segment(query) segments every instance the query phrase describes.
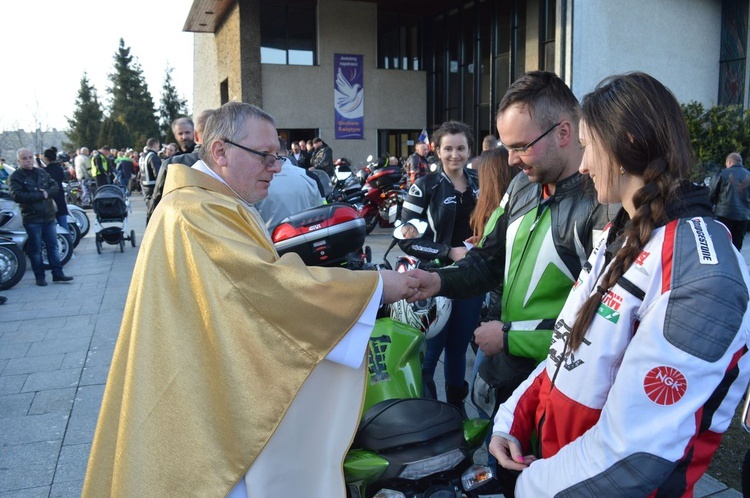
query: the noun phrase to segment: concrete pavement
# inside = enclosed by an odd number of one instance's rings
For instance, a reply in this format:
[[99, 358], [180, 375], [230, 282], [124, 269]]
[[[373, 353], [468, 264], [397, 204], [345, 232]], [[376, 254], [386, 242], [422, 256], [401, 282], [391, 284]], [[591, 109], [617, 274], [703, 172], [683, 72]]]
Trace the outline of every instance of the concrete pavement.
[[[48, 287], [37, 287], [30, 269], [15, 288], [0, 293], [8, 297], [8, 303], [0, 307], [0, 498], [79, 497], [110, 363], [117, 336], [133, 268], [145, 226], [145, 206], [140, 195], [133, 195], [131, 202], [133, 211], [128, 218], [128, 230], [135, 229], [138, 247], [133, 248], [128, 241], [122, 254], [118, 246], [104, 244], [102, 254], [97, 254], [94, 242], [94, 213], [87, 211], [93, 227], [75, 250], [75, 257], [65, 267], [65, 273], [76, 278], [72, 283], [52, 283], [48, 274]], [[739, 498], [742, 494], [705, 475], [696, 490], [696, 497]], [[376, 263], [390, 240], [390, 231], [377, 229], [368, 238]], [[473, 365], [473, 358], [466, 367], [470, 371]]]

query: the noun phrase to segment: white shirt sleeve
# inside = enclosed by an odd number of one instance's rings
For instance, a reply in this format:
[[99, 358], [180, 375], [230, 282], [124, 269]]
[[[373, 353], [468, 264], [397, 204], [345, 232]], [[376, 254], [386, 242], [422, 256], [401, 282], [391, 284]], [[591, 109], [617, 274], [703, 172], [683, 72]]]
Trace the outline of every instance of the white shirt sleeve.
[[341, 364], [357, 370], [364, 360], [364, 352], [368, 344], [375, 322], [383, 290], [383, 284], [382, 279], [379, 275], [378, 285], [374, 294], [358, 321], [326, 357], [326, 360]]

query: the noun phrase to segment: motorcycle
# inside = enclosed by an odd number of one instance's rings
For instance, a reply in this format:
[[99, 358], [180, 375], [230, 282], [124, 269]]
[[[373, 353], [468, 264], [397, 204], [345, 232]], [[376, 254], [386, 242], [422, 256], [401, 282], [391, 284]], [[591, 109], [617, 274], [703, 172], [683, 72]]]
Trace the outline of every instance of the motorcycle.
[[362, 187], [363, 200], [355, 204], [366, 223], [366, 230], [368, 234], [378, 225], [383, 228], [393, 226], [396, 220], [400, 218], [400, 214], [406, 191], [406, 185], [405, 176], [400, 166], [393, 166], [381, 165], [379, 161], [376, 167], [372, 167], [371, 172], [366, 178]]
[[335, 168], [334, 177], [331, 178], [331, 191], [327, 197], [327, 202], [345, 202], [351, 204], [355, 204], [362, 201], [364, 197], [359, 180], [352, 171], [350, 161], [345, 158], [340, 158], [334, 162]]
[[14, 241], [8, 237], [0, 236], [0, 290], [4, 290], [9, 289], [16, 285], [24, 276], [26, 269], [26, 256]]
[[[23, 224], [20, 208], [18, 204], [10, 198], [10, 195], [7, 189], [3, 188], [0, 192], [0, 236], [13, 241], [19, 249], [25, 252], [25, 248], [28, 238], [28, 236]], [[72, 257], [73, 251], [73, 238], [69, 231], [56, 224], [57, 237], [60, 263], [63, 266], [68, 263]], [[42, 248], [42, 257], [45, 268], [49, 266], [48, 258], [46, 252], [46, 248], [43, 243]]]
[[[454, 406], [441, 401], [422, 398], [422, 364], [426, 348], [426, 334], [435, 333], [441, 328], [440, 317], [448, 317], [444, 297], [421, 301], [412, 306], [403, 301], [389, 315], [378, 318], [370, 338], [368, 352], [368, 373], [361, 423], [343, 465], [348, 497], [353, 498], [401, 498], [476, 497], [481, 487], [494, 477], [489, 467], [472, 465], [473, 454], [483, 443], [490, 427], [488, 420], [468, 419]], [[350, 205], [339, 203], [309, 209], [283, 221], [273, 232], [272, 239], [279, 253], [296, 252], [307, 265], [338, 266], [344, 262], [348, 268], [357, 269], [391, 268], [385, 254], [383, 265], [371, 265], [369, 248], [361, 249], [366, 235], [364, 221]], [[362, 254], [358, 264], [350, 264], [350, 254]], [[406, 269], [400, 258], [395, 268]], [[409, 323], [394, 320], [393, 315]]]

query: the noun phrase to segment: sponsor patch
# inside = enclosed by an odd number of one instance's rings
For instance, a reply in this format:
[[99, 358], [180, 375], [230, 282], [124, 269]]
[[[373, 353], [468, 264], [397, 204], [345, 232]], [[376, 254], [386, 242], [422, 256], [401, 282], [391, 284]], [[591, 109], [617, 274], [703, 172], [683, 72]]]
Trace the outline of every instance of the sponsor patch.
[[414, 182], [409, 189], [408, 194], [412, 196], [422, 198], [423, 194], [420, 188]]
[[711, 238], [708, 232], [705, 221], [701, 218], [695, 218], [688, 220], [687, 222], [691, 228], [695, 239], [698, 256], [700, 264], [707, 265], [714, 265], [718, 264], [718, 258]]
[[416, 245], [412, 245], [412, 249], [419, 251], [426, 252], [424, 253], [437, 254], [439, 251], [439, 249], [418, 245], [414, 244]]
[[650, 370], [646, 375], [644, 379], [644, 391], [651, 401], [659, 405], [666, 406], [671, 405], [679, 401], [684, 395], [687, 389], [687, 381], [684, 375], [675, 368], [666, 366], [659, 366]]
[[642, 266], [647, 258], [649, 257], [650, 253], [646, 251], [642, 251], [636, 259], [634, 263], [637, 265]]
[[603, 297], [602, 302], [596, 312], [605, 319], [615, 324], [619, 322], [620, 314], [619, 309], [623, 301], [622, 297], [610, 291]]
[[443, 202], [445, 206], [446, 205], [451, 204], [455, 204], [457, 203], [456, 198], [456, 196], [449, 196], [451, 197], [446, 197]]

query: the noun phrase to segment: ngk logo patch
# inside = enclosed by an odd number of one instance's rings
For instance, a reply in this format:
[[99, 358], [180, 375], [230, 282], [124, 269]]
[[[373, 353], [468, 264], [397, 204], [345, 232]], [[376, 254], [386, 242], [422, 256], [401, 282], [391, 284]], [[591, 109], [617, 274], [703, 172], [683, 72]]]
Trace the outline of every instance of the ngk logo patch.
[[605, 294], [605, 295], [597, 311], [597, 313], [607, 320], [613, 323], [618, 323], [620, 315], [619, 309], [623, 301], [622, 297], [610, 291]]
[[680, 400], [686, 392], [687, 386], [687, 381], [683, 374], [679, 371], [672, 367], [664, 366], [660, 366], [654, 368], [647, 373], [644, 380], [644, 390], [648, 397], [655, 403], [664, 406], [673, 404]]

